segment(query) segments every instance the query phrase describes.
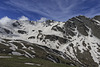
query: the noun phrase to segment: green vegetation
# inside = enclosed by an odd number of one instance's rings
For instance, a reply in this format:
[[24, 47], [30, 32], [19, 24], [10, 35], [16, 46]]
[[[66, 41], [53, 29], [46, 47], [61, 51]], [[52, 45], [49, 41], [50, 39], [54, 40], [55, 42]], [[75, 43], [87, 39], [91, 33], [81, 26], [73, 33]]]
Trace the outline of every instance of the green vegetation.
[[[38, 58], [27, 58], [20, 56], [12, 56], [12, 58], [0, 58], [0, 67], [76, 67], [74, 66], [70, 66], [66, 64], [54, 63], [47, 60], [42, 59]], [[35, 65], [24, 64], [27, 63], [34, 63]], [[41, 66], [36, 65], [38, 64]], [[3, 56], [4, 56], [4, 55], [3, 54]]]
[[[17, 43], [17, 40], [13, 42], [9, 42], [10, 40], [5, 39], [4, 42], [3, 40], [1, 44], [0, 42], [0, 67], [75, 67], [76, 65], [73, 61], [66, 59], [62, 58], [59, 54], [60, 52], [56, 50], [50, 49], [44, 46], [39, 46], [38, 44], [34, 44], [19, 40]], [[16, 56], [11, 52], [17, 52], [23, 54], [20, 56]], [[14, 47], [15, 50], [10, 49], [15, 46], [14, 45], [16, 46], [17, 47], [19, 48], [15, 49]], [[56, 61], [58, 63], [54, 63], [52, 60]], [[34, 58], [30, 57], [34, 55], [35, 56]], [[23, 44], [24, 46], [27, 48], [23, 48]], [[31, 55], [26, 54], [29, 53]], [[47, 58], [51, 58], [51, 60], [49, 59]], [[12, 45], [9, 44], [14, 44]], [[29, 57], [31, 58], [26, 58]], [[27, 53], [25, 53], [26, 51]], [[75, 66], [72, 66], [73, 65]]]

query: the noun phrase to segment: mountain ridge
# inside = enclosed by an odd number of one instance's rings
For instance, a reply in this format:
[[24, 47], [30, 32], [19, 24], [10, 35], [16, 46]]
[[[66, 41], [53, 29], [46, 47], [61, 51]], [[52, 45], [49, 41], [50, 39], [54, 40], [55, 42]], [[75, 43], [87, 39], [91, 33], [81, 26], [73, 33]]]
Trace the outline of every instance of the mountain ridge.
[[[100, 59], [99, 61], [100, 55], [100, 33], [100, 16], [96, 16], [93, 18], [88, 18], [84, 16], [80, 15], [72, 18], [65, 22], [59, 22], [51, 20], [43, 21], [45, 22], [39, 23], [34, 21], [22, 20], [24, 21], [16, 20], [11, 20], [9, 24], [4, 26], [2, 25], [0, 25], [0, 32], [1, 42], [2, 44], [2, 39], [8, 39], [12, 41], [13, 42], [15, 40], [21, 40], [26, 41], [28, 42], [37, 44], [41, 46], [45, 46], [51, 49], [53, 49], [62, 52], [62, 54], [64, 54], [63, 58], [65, 57], [73, 61], [73, 63], [72, 65], [76, 63], [76, 66], [79, 67], [79, 66], [82, 67], [100, 67]], [[16, 46], [8, 45], [13, 47], [11, 49], [12, 51], [16, 50]], [[26, 52], [28, 55], [27, 51]], [[15, 45], [14, 43], [13, 45]]]

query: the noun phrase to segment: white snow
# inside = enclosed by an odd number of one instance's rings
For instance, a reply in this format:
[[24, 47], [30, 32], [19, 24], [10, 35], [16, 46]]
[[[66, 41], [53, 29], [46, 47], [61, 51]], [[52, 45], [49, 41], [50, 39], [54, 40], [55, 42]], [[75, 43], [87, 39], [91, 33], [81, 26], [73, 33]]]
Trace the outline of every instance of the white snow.
[[[53, 35], [58, 36], [62, 38], [64, 38], [64, 34], [61, 32], [57, 30], [57, 31], [52, 30], [52, 27], [56, 25], [62, 28], [65, 23], [60, 22], [56, 22], [56, 21], [52, 23], [49, 24], [51, 25], [46, 25], [46, 23], [45, 22], [41, 23], [33, 22], [35, 24], [30, 24], [30, 22], [28, 21], [20, 21], [22, 20], [18, 21], [22, 26], [20, 27], [21, 26], [13, 28], [8, 26], [6, 28], [10, 29], [13, 33], [13, 35], [17, 35], [15, 36], [10, 37], [6, 36], [9, 34], [5, 35], [6, 34], [0, 34], [1, 38], [11, 39], [15, 39], [24, 40], [29, 42], [34, 43], [45, 46], [50, 47], [50, 48], [58, 50], [64, 52], [62, 53], [66, 52], [68, 54], [66, 54], [70, 59], [70, 57], [74, 59], [75, 60], [79, 61], [81, 63], [77, 58], [75, 52], [74, 54], [74, 50], [76, 53], [78, 48], [82, 54], [84, 51], [85, 49], [85, 51], [89, 50], [94, 61], [94, 62], [98, 63], [99, 67], [100, 67], [99, 63], [100, 61], [100, 52], [99, 54], [97, 47], [98, 49], [98, 45], [96, 44], [99, 44], [100, 46], [100, 40], [94, 36], [92, 34], [92, 38], [90, 35], [91, 35], [91, 30], [92, 29], [88, 28], [89, 29], [88, 36], [85, 36], [78, 32], [77, 28], [76, 27], [74, 33], [76, 33], [76, 36], [68, 36], [72, 38], [71, 40], [64, 44], [60, 44], [58, 40], [54, 41], [50, 41], [49, 39], [45, 39], [45, 42], [43, 42], [43, 40], [38, 39], [42, 37], [44, 40], [46, 34], [47, 35]], [[19, 48], [15, 45], [11, 43], [10, 42], [10, 47], [11, 45], [10, 49], [15, 50]], [[21, 30], [26, 31], [26, 34], [21, 34], [16, 31]], [[29, 52], [23, 51], [25, 52], [27, 57], [35, 57], [30, 55], [32, 54], [27, 53]], [[32, 50], [34, 51], [31, 52], [35, 53], [34, 50], [34, 48], [30, 47], [27, 49]], [[33, 36], [36, 38], [30, 39], [27, 38], [32, 36]], [[24, 47], [22, 48], [27, 48], [23, 43], [20, 44]], [[81, 43], [83, 43], [83, 40], [87, 45], [85, 46]], [[73, 46], [74, 47], [69, 46], [72, 42]], [[100, 22], [96, 20], [94, 21], [98, 22], [99, 25], [100, 23]], [[90, 50], [88, 47], [89, 45], [91, 48]], [[19, 54], [17, 53], [12, 53], [15, 54]], [[60, 48], [55, 47], [57, 46]], [[74, 23], [71, 21], [70, 21], [70, 22]], [[38, 31], [41, 30], [41, 32]], [[38, 35], [39, 38], [37, 38]], [[42, 20], [44, 20], [43, 18]], [[78, 20], [80, 20], [79, 18]], [[33, 30], [35, 31], [32, 31]]]
[[24, 63], [28, 65], [32, 65], [41, 66], [40, 64], [32, 63]]
[[22, 54], [18, 52], [12, 52], [13, 55], [16, 55], [21, 56]]
[[10, 56], [0, 56], [0, 58], [13, 58]]
[[100, 21], [99, 21], [95, 19], [93, 19], [96, 23], [97, 21], [97, 25], [100, 25]]
[[11, 43], [10, 44], [11, 47], [9, 48], [12, 49], [14, 51], [19, 48], [15, 45]]

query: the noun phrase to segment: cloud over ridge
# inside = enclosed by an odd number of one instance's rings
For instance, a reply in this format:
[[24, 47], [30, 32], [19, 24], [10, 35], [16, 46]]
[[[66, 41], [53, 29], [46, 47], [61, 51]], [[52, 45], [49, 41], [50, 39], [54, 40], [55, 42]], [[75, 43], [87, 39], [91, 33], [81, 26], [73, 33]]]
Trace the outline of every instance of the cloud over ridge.
[[12, 20], [6, 16], [0, 19], [0, 24], [5, 25], [7, 24]]
[[19, 18], [17, 19], [22, 21], [25, 20], [30, 20], [26, 17], [24, 16], [20, 16], [22, 17]]

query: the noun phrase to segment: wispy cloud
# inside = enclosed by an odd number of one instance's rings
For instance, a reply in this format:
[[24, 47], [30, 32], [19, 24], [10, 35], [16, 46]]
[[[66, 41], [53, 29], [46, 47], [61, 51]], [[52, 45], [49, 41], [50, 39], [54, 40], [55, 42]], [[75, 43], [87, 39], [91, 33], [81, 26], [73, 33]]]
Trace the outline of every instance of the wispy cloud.
[[[84, 0], [8, 0], [10, 1], [6, 1], [5, 3], [17, 8], [19, 10], [34, 12], [40, 14], [40, 15], [48, 17], [48, 19], [59, 20], [59, 21], [63, 21], [67, 20], [67, 19], [72, 17], [73, 16], [79, 15], [82, 14], [87, 16], [91, 16], [97, 14], [99, 14], [99, 9], [98, 9], [100, 5], [99, 6], [99, 2], [95, 2], [95, 0], [88, 0], [90, 1]], [[97, 5], [92, 4], [94, 3]], [[90, 4], [89, 6], [87, 5]]]

